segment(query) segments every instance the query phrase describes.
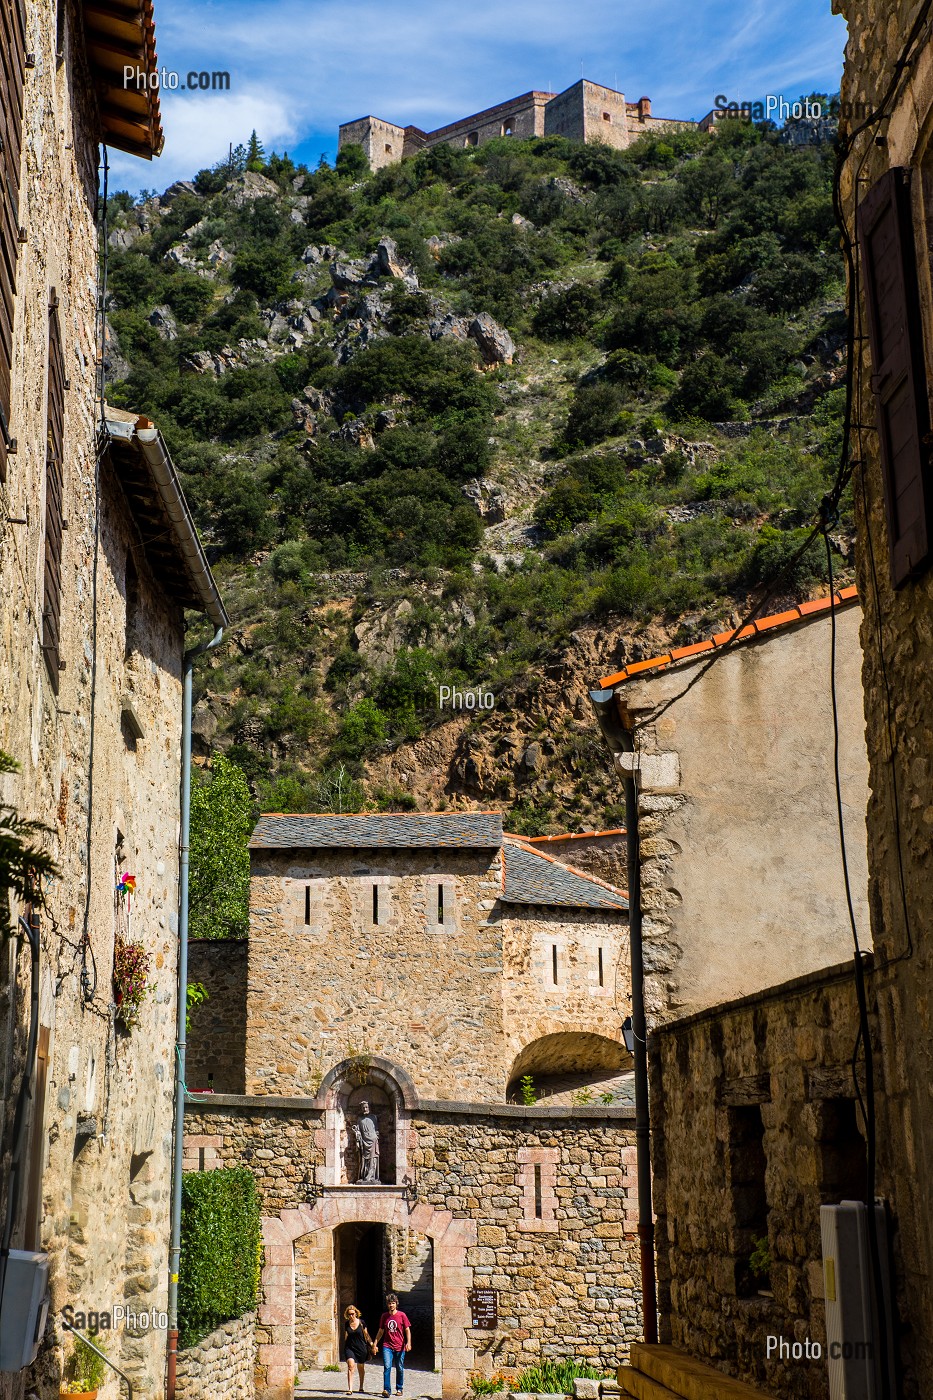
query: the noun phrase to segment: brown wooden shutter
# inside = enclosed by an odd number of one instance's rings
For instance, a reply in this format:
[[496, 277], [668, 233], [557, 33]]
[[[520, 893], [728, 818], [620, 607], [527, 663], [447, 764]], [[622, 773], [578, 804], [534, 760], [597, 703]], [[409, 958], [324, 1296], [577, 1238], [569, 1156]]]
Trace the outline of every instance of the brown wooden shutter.
[[928, 566], [933, 540], [933, 481], [930, 474], [929, 415], [910, 188], [910, 169], [892, 167], [872, 188], [858, 208], [858, 231], [873, 372], [871, 384], [875, 399], [891, 556], [890, 560], [892, 583], [897, 588]]
[[25, 66], [25, 28], [21, 0], [0, 0], [0, 480], [6, 480], [6, 457], [12, 445], [10, 434], [14, 304], [19, 237], [19, 188]]
[[61, 572], [63, 521], [63, 468], [65, 379], [64, 362], [56, 297], [53, 291], [49, 314], [49, 342], [47, 384], [47, 424], [45, 554], [43, 620], [43, 645], [53, 689], [57, 694], [59, 687], [60, 657]]

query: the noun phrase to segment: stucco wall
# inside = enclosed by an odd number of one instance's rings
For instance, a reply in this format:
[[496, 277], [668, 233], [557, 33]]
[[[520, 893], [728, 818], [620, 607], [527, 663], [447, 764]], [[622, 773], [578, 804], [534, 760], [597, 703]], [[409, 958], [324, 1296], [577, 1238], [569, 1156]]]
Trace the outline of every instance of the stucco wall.
[[[852, 947], [841, 869], [833, 774], [833, 741], [829, 687], [830, 621], [825, 613], [743, 644], [722, 656], [707, 674], [658, 719], [637, 731], [640, 752], [648, 756], [639, 778], [639, 821], [646, 956], [646, 1004], [651, 1019], [699, 1009], [838, 962]], [[848, 857], [856, 915], [863, 945], [870, 948], [865, 825], [868, 774], [860, 684], [859, 609], [851, 605], [838, 610], [837, 684], [840, 718], [840, 759]], [[710, 656], [702, 652], [695, 660], [629, 680], [618, 688], [619, 701], [633, 722], [644, 720], [688, 685]]]
[[[933, 1124], [926, 1087], [933, 1081], [933, 959], [929, 911], [933, 904], [933, 808], [931, 804], [933, 675], [928, 661], [933, 633], [933, 570], [893, 591], [889, 580], [888, 549], [877, 435], [872, 430], [856, 432], [853, 454], [863, 465], [854, 478], [858, 534], [857, 569], [865, 611], [863, 626], [865, 707], [871, 787], [868, 821], [870, 852], [872, 931], [879, 957], [879, 1005], [888, 1089], [900, 1099], [889, 1128], [896, 1158], [896, 1201], [903, 1241], [911, 1332], [903, 1344], [923, 1395], [933, 1392], [933, 1293], [928, 1285], [933, 1266], [933, 1187], [925, 1163], [933, 1159]], [[859, 136], [843, 173], [843, 206], [851, 230], [857, 202], [890, 165], [914, 168], [914, 220], [928, 384], [933, 384], [933, 300], [928, 252], [931, 242], [929, 194], [924, 202], [922, 184], [929, 190], [931, 113], [933, 109], [933, 51], [925, 39], [913, 54], [888, 119]], [[850, 27], [842, 85], [841, 138], [861, 123], [885, 95], [919, 7], [904, 0], [836, 0], [832, 8], [844, 14]], [[856, 423], [874, 423], [869, 349], [863, 342], [857, 364]], [[888, 693], [893, 699], [893, 714], [888, 717]]]
[[[844, 965], [660, 1028], [649, 1039], [653, 1110], [652, 1126], [661, 1339], [788, 1400], [827, 1400], [828, 1385], [819, 1206], [859, 1197], [864, 1189], [864, 1153], [850, 1062], [858, 1021], [852, 965]], [[753, 1226], [747, 1213], [751, 1188], [741, 1137], [742, 1116], [750, 1109], [761, 1116], [767, 1220]], [[821, 1344], [823, 1360], [793, 1362], [767, 1357], [767, 1335]], [[767, 1235], [772, 1262], [768, 1279], [756, 1280], [746, 1268], [755, 1239]], [[879, 1195], [889, 1192], [887, 1143], [882, 1135]]]

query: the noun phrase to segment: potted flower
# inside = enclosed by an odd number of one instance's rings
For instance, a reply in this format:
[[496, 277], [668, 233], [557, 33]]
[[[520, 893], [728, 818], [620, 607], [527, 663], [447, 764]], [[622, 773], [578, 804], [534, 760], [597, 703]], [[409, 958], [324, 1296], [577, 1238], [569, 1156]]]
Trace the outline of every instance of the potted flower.
[[105, 1361], [80, 1337], [76, 1337], [74, 1347], [66, 1366], [66, 1375], [61, 1382], [60, 1400], [67, 1400], [67, 1397], [80, 1397], [80, 1400], [94, 1400], [105, 1378]]
[[125, 1030], [132, 1030], [138, 1023], [141, 1006], [151, 989], [149, 981], [150, 969], [150, 956], [141, 943], [117, 937], [114, 948], [113, 983], [117, 1018]]

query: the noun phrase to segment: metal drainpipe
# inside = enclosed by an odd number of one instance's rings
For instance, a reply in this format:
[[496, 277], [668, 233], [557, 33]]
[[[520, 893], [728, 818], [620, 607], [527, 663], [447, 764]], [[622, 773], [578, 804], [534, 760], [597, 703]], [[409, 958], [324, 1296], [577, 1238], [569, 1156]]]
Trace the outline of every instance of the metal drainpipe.
[[180, 1257], [183, 1146], [185, 1097], [186, 997], [188, 966], [188, 932], [192, 699], [192, 671], [196, 657], [219, 644], [225, 628], [219, 626], [212, 639], [186, 652], [183, 659], [183, 691], [180, 846], [179, 865], [179, 931], [174, 1119], [174, 1142], [169, 1263], [168, 1314], [167, 1400], [175, 1399], [178, 1332], [178, 1276]]
[[[657, 1344], [658, 1334], [654, 1225], [652, 1198], [650, 1118], [646, 1026], [644, 1002], [644, 974], [638, 804], [637, 788], [634, 774], [626, 773], [624, 777], [632, 998], [632, 1016], [635, 1099], [637, 1187], [644, 1339], [646, 1343]], [[621, 723], [615, 711], [614, 696], [612, 690], [593, 690], [589, 694], [602, 734], [615, 759], [619, 753], [632, 751], [634, 747], [632, 736]]]

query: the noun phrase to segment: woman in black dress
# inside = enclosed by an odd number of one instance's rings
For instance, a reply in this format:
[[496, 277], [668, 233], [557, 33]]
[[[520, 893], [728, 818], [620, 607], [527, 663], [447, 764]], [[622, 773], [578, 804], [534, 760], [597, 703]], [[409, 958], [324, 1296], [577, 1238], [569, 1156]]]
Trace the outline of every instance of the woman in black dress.
[[359, 1391], [363, 1393], [365, 1377], [365, 1363], [371, 1354], [373, 1345], [359, 1311], [356, 1307], [350, 1305], [345, 1309], [344, 1316], [345, 1326], [343, 1338], [343, 1356], [347, 1364], [347, 1393], [352, 1393], [354, 1372], [358, 1367], [359, 1377]]

